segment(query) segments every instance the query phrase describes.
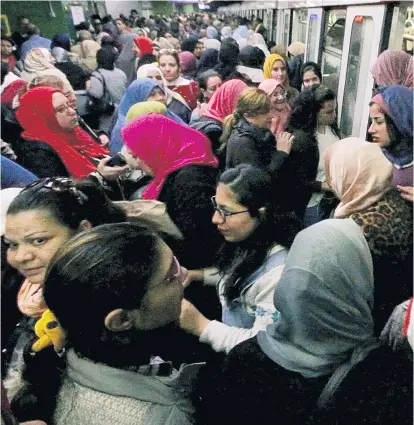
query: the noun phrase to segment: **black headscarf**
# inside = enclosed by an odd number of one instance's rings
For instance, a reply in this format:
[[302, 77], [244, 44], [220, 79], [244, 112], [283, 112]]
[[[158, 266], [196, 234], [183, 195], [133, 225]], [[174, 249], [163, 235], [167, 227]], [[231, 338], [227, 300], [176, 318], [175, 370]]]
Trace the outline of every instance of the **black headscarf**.
[[196, 76], [198, 76], [204, 72], [208, 70], [212, 70], [218, 63], [218, 58], [219, 54], [218, 50], [214, 49], [205, 49], [207, 50], [203, 51], [200, 58]]

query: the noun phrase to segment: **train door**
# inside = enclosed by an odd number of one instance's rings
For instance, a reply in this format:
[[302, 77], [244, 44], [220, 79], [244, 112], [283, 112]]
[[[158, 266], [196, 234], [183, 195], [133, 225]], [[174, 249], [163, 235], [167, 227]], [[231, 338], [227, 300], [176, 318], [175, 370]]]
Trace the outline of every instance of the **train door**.
[[284, 46], [286, 49], [289, 44], [290, 39], [291, 23], [291, 11], [288, 9], [281, 10], [277, 10], [276, 40], [275, 40], [277, 44]]
[[326, 10], [323, 28], [324, 33], [323, 40], [321, 68], [322, 70], [323, 84], [333, 90], [337, 95], [342, 60], [343, 46], [345, 29], [346, 13], [346, 9], [332, 9], [327, 11]]
[[296, 9], [293, 11], [292, 30], [292, 35], [291, 42], [299, 42], [306, 43], [306, 39], [307, 31], [306, 32], [307, 24], [307, 17], [308, 13], [307, 9]]
[[319, 55], [321, 40], [321, 36], [323, 28], [324, 20], [324, 10], [321, 8], [316, 8], [312, 9], [308, 9], [308, 13], [307, 20], [308, 24], [307, 29], [306, 43], [305, 62], [310, 61], [317, 63], [319, 63]]
[[369, 102], [372, 96], [373, 79], [371, 75], [370, 70], [379, 54], [386, 8], [383, 4], [375, 6], [366, 6], [348, 7], [347, 12], [343, 48], [343, 66], [340, 74], [338, 96], [338, 112], [340, 128], [344, 136], [352, 136], [365, 138], [369, 114]]

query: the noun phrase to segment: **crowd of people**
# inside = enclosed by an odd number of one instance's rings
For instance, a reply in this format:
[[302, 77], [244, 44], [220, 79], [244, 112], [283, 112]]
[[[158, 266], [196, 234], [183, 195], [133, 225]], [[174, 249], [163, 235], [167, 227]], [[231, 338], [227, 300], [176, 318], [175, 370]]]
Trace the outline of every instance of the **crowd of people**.
[[412, 424], [413, 400], [412, 364], [413, 200], [413, 57], [403, 51], [384, 50], [371, 70], [375, 83], [369, 109], [370, 120], [366, 139], [343, 138], [337, 122], [337, 94], [324, 84], [320, 64], [304, 61], [305, 45], [295, 41], [287, 49], [269, 40], [262, 21], [204, 13], [141, 18], [134, 9], [128, 17], [94, 16], [78, 26], [76, 44], [63, 32], [48, 40], [28, 18], [20, 16], [15, 34], [1, 37], [1, 77], [2, 388], [2, 424], [46, 425], [104, 424], [137, 425], [303, 424], [308, 425]]

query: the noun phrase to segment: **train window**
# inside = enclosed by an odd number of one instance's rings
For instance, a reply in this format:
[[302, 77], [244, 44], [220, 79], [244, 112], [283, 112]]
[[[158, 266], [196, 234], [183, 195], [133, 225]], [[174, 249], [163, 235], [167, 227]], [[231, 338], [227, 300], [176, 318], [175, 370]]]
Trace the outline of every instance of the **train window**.
[[371, 39], [375, 30], [373, 18], [369, 17], [355, 16], [351, 32], [350, 43], [346, 73], [346, 80], [344, 92], [344, 96], [342, 106], [341, 123], [340, 128], [343, 135], [348, 136], [354, 135], [358, 136], [362, 117], [357, 111], [356, 104], [358, 91], [365, 94], [367, 80], [366, 75], [361, 75], [360, 70], [365, 67], [361, 66], [361, 62], [366, 62], [371, 55], [371, 50], [372, 46]]
[[401, 49], [410, 54], [413, 54], [414, 38], [414, 9], [411, 2], [407, 4], [401, 2], [399, 6], [395, 6], [393, 16], [391, 27], [388, 49], [397, 50]]
[[294, 11], [293, 19], [292, 38], [292, 42], [301, 42], [306, 43], [306, 39], [307, 17], [307, 9], [298, 9]]
[[308, 30], [308, 45], [307, 58], [312, 58], [307, 60], [314, 60], [316, 47], [318, 43], [317, 36], [318, 28], [318, 24], [317, 15], [313, 14], [310, 15]]
[[324, 44], [322, 51], [322, 66], [323, 84], [332, 89], [337, 95], [338, 91], [339, 80], [342, 57], [342, 50], [345, 26], [346, 9], [334, 9], [326, 13], [325, 21], [326, 35], [323, 42]]
[[289, 42], [290, 21], [290, 15], [289, 13], [285, 13], [284, 16], [284, 24], [283, 41], [283, 45], [287, 46]]

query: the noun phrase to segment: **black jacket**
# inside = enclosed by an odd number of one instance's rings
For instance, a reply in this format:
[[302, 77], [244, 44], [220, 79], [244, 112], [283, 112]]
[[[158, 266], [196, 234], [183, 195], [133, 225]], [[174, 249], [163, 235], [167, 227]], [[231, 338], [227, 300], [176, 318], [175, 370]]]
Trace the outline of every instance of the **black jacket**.
[[223, 126], [221, 122], [211, 118], [203, 116], [199, 116], [201, 117], [191, 123], [190, 127], [199, 131], [206, 135], [210, 141], [213, 152], [219, 160], [221, 166], [223, 161], [223, 167], [219, 167], [224, 169], [225, 158], [221, 158], [218, 151], [220, 146], [220, 138], [223, 132]]
[[266, 356], [262, 351], [255, 337], [237, 345], [228, 355], [220, 366], [211, 367], [199, 378], [200, 398], [204, 401], [199, 412], [201, 424], [227, 425], [231, 424], [246, 425], [256, 424], [271, 425], [278, 423], [285, 425], [337, 425], [412, 424], [412, 409], [413, 397], [411, 361], [404, 353], [394, 353], [387, 347], [381, 347], [373, 351], [346, 376], [334, 396], [333, 402], [326, 411], [319, 410], [316, 406], [317, 400], [330, 377], [305, 378], [301, 374], [286, 370]]
[[196, 269], [211, 266], [215, 255], [223, 240], [212, 221], [214, 210], [210, 198], [215, 195], [216, 182], [218, 174], [218, 169], [210, 166], [198, 165], [189, 165], [170, 174], [167, 178], [160, 193], [158, 200], [165, 203], [168, 214], [184, 236], [184, 240], [179, 242], [173, 249], [181, 264], [189, 269]]
[[241, 164], [248, 164], [266, 169], [271, 173], [273, 178], [277, 176], [283, 164], [288, 156], [285, 152], [276, 151], [276, 140], [272, 133], [268, 130], [255, 128], [243, 119], [237, 123], [228, 140], [226, 150], [226, 169], [235, 167]]
[[39, 141], [32, 141], [21, 138], [17, 144], [15, 150], [17, 157], [17, 162], [22, 166], [40, 178], [53, 177], [59, 176], [60, 177], [69, 177], [69, 173], [63, 163], [56, 151], [46, 143]]

